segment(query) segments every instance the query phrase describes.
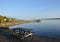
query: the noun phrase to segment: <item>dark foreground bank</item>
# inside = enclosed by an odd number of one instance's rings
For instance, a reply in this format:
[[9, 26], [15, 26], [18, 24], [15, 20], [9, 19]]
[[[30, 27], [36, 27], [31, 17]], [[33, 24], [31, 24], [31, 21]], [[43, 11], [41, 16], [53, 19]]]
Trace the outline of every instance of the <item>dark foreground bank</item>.
[[50, 38], [46, 36], [37, 36], [33, 35], [32, 37], [27, 37], [29, 38], [22, 39], [12, 36], [10, 37], [9, 33], [7, 29], [6, 30], [2, 29], [0, 29], [0, 42], [60, 42], [60, 39], [56, 38]]
[[35, 36], [28, 38], [21, 40], [22, 39], [12, 38], [8, 38], [4, 36], [0, 36], [0, 42], [60, 42], [60, 39], [50, 38], [41, 36], [39, 37], [40, 36]]

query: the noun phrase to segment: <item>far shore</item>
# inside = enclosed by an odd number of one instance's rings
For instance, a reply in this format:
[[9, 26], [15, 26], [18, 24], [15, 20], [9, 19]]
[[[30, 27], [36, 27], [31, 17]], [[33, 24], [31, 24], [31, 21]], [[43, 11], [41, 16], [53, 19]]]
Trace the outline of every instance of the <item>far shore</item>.
[[25, 20], [23, 21], [16, 21], [10, 22], [0, 23], [0, 27], [7, 27], [16, 25], [21, 24], [28, 23], [35, 22], [39, 22], [36, 20], [31, 20], [27, 21], [29, 20]]

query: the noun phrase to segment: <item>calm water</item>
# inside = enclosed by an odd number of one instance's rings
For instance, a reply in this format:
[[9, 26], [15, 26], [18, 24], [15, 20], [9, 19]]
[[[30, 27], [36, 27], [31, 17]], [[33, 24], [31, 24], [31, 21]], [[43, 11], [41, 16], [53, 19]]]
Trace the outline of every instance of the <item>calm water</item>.
[[20, 25], [12, 26], [9, 28], [13, 27], [11, 28], [18, 27], [26, 28], [33, 29], [31, 30], [35, 33], [34, 34], [42, 36], [54, 37], [55, 38], [60, 38], [60, 20], [42, 20], [41, 22], [35, 23], [28, 23]]

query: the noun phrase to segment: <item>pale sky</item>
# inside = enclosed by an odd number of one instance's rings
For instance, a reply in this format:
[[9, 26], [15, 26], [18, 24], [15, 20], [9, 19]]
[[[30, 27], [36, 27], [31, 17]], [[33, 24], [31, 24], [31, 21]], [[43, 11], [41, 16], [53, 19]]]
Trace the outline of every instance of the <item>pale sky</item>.
[[53, 17], [57, 18], [56, 17], [60, 18], [60, 0], [0, 0], [0, 15], [11, 17], [14, 17], [20, 19], [34, 19], [47, 18], [53, 18], [51, 17], [55, 18]]

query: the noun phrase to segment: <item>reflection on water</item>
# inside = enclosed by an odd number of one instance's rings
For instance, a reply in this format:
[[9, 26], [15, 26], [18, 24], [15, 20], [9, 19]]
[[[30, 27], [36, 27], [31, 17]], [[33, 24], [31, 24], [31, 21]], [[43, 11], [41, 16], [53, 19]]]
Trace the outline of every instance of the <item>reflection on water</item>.
[[37, 35], [43, 36], [54, 37], [59, 37], [60, 39], [60, 20], [42, 20], [41, 22], [35, 23], [29, 23], [20, 25], [12, 26], [9, 28], [13, 27], [11, 28], [18, 27], [27, 28], [32, 29], [33, 32]]

